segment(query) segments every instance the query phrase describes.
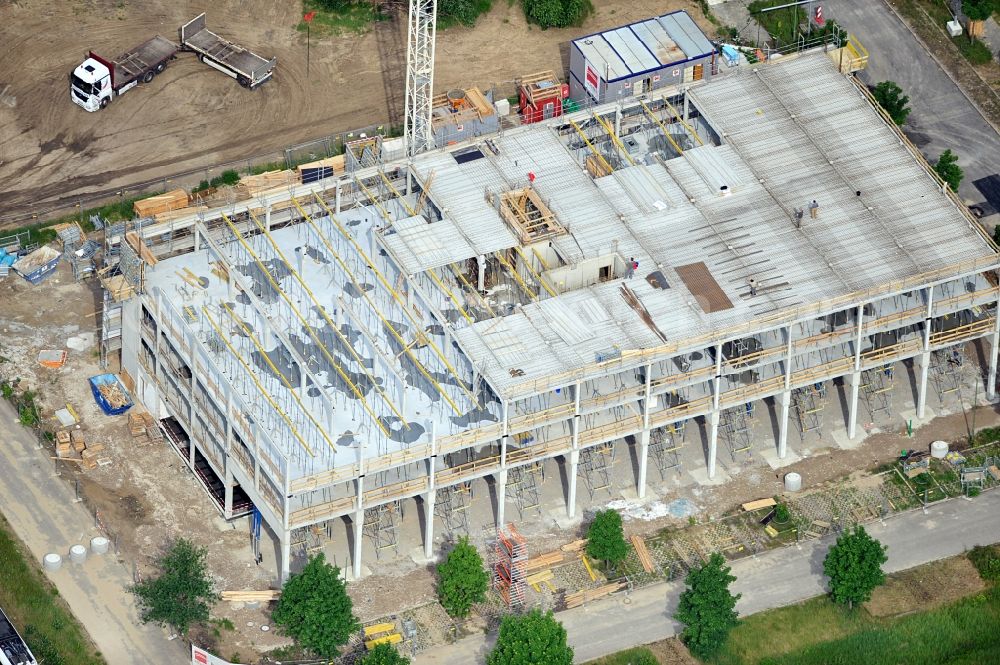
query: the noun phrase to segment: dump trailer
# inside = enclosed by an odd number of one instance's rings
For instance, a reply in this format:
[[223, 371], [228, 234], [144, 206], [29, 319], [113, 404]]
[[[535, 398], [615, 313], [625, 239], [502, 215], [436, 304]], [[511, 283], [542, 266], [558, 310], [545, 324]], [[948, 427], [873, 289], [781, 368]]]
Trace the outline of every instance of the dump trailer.
[[276, 58], [266, 59], [221, 37], [206, 27], [206, 15], [203, 13], [180, 28], [180, 40], [182, 48], [195, 52], [201, 61], [237, 80], [240, 85], [249, 89], [254, 89], [271, 77], [276, 63]]
[[90, 113], [105, 107], [114, 98], [143, 83], [150, 83], [155, 75], [163, 71], [169, 61], [174, 58], [180, 46], [171, 41], [158, 35], [113, 59], [106, 59], [91, 50], [84, 61], [69, 75], [71, 99]]

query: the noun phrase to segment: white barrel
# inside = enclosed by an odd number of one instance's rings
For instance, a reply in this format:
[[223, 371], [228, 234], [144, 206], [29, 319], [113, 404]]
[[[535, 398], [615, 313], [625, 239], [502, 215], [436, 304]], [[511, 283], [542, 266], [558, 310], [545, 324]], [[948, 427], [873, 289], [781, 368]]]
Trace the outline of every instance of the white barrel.
[[791, 492], [795, 492], [801, 490], [802, 481], [801, 474], [794, 472], [789, 472], [784, 477], [784, 486], [786, 491]]
[[931, 443], [931, 447], [930, 449], [932, 458], [944, 459], [947, 455], [949, 451], [949, 444], [945, 441], [938, 440]]
[[70, 560], [75, 563], [83, 563], [87, 557], [87, 548], [82, 545], [77, 544], [72, 546], [69, 551]]
[[48, 571], [53, 572], [60, 569], [62, 562], [62, 557], [56, 553], [49, 553], [43, 556], [43, 568]]
[[91, 552], [98, 555], [107, 553], [109, 546], [109, 540], [101, 535], [91, 538], [90, 545]]

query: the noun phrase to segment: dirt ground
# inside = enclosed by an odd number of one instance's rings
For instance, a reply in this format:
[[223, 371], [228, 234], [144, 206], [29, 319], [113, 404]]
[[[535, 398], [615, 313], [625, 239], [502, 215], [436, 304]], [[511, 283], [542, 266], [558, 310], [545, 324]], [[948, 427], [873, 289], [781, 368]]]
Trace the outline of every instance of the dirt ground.
[[[208, 27], [264, 56], [279, 58], [275, 78], [253, 93], [184, 53], [151, 83], [129, 92], [102, 111], [90, 114], [70, 101], [67, 76], [90, 48], [111, 58], [156, 33], [175, 40], [180, 25], [207, 8], [204, 2], [165, 0], [67, 0], [60, 2], [22, 0], [0, 3], [0, 25], [4, 26], [0, 53], [0, 176], [3, 186], [0, 227], [16, 225], [56, 207], [72, 205], [97, 193], [111, 195], [131, 185], [281, 150], [312, 139], [402, 118], [405, 72], [406, 18], [378, 23], [369, 33], [312, 38], [310, 71], [306, 76], [305, 35], [294, 30], [302, 15], [299, 3], [268, 0], [218, 0], [208, 10]], [[439, 32], [436, 49], [435, 89], [474, 85], [510, 89], [513, 78], [548, 68], [561, 73], [568, 63], [568, 39], [676, 9], [687, 9], [707, 31], [712, 27], [690, 0], [616, 0], [602, 4], [581, 28], [541, 30], [526, 25], [520, 5], [499, 0], [474, 29], [455, 27]]]
[[885, 584], [875, 590], [870, 601], [864, 604], [865, 609], [875, 617], [897, 616], [918, 611], [926, 611], [979, 592], [986, 587], [978, 572], [966, 556], [958, 556], [888, 576]]

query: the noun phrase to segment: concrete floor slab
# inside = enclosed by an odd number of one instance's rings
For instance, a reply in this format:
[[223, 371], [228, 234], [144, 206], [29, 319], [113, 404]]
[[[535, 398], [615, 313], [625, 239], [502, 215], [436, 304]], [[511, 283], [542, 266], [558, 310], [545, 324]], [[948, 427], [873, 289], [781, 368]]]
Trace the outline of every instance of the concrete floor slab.
[[686, 474], [693, 478], [698, 485], [705, 486], [716, 486], [724, 484], [732, 478], [729, 473], [721, 467], [717, 467], [715, 477], [709, 478], [707, 468], [698, 468], [687, 471]]
[[760, 457], [766, 462], [771, 469], [777, 469], [794, 464], [802, 459], [802, 456], [795, 451], [791, 446], [787, 447], [785, 458], [779, 458], [776, 450], [769, 446], [759, 452]]

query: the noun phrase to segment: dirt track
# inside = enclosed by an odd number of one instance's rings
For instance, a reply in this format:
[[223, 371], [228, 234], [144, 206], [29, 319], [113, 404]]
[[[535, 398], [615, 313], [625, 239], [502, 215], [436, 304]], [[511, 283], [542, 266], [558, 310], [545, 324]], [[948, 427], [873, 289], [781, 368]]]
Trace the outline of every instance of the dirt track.
[[[0, 145], [0, 228], [98, 193], [112, 193], [129, 185], [262, 154], [279, 152], [287, 146], [400, 117], [405, 73], [405, 19], [380, 23], [369, 34], [313, 38], [309, 78], [305, 71], [305, 36], [294, 29], [302, 14], [297, 3], [268, 0], [219, 0], [208, 7], [208, 25], [213, 30], [265, 56], [278, 57], [276, 78], [255, 92], [244, 91], [234, 81], [198, 62], [191, 53], [182, 54], [150, 84], [131, 91], [102, 111], [89, 114], [69, 100], [67, 76], [90, 48], [111, 57], [157, 33], [175, 40], [178, 26], [207, 8], [204, 2], [153, 0], [119, 3], [106, 0], [68, 0], [54, 3], [26, 0], [0, 5]], [[514, 77], [544, 69], [564, 70], [568, 40], [576, 36], [684, 7], [708, 30], [711, 26], [689, 0], [617, 0], [602, 5], [581, 29], [541, 31], [526, 24], [519, 4], [499, 1], [475, 29], [453, 28], [438, 33], [435, 88], [441, 90], [458, 85], [507, 86]]]

